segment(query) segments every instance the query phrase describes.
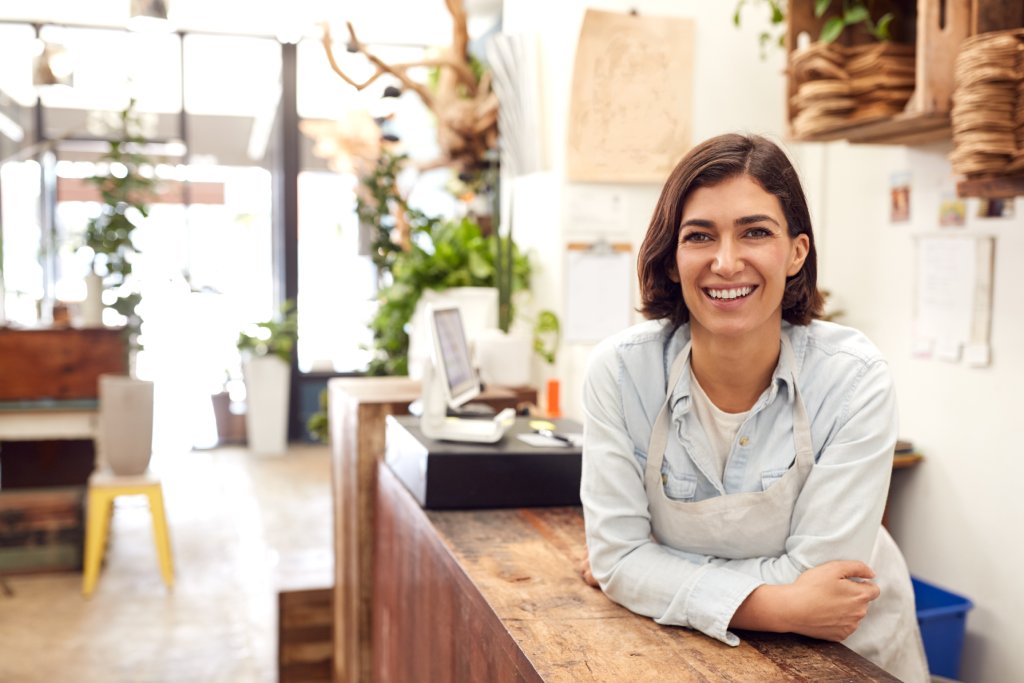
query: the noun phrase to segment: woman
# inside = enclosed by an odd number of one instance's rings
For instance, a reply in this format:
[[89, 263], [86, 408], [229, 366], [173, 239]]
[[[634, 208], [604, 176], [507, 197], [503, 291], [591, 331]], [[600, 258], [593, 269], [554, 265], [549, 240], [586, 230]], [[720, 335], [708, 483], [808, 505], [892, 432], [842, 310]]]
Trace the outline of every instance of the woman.
[[904, 681], [928, 681], [908, 570], [895, 544], [881, 526], [897, 429], [895, 399], [887, 366], [873, 345], [858, 331], [818, 320], [823, 301], [816, 287], [815, 247], [806, 202], [795, 170], [779, 147], [758, 136], [722, 135], [697, 146], [678, 164], [666, 183], [639, 254], [638, 269], [645, 317], [652, 319], [601, 343], [592, 360], [583, 392], [586, 419], [582, 487], [590, 572], [611, 599], [660, 623], [691, 627], [734, 646], [740, 642], [729, 628], [796, 633], [842, 642]]

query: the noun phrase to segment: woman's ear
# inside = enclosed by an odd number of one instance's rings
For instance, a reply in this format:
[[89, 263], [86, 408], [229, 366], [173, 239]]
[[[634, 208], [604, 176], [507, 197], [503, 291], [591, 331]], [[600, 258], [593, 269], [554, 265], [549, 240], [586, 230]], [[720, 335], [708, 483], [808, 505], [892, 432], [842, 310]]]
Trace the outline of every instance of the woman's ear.
[[790, 267], [787, 270], [787, 276], [794, 276], [799, 273], [806, 259], [809, 252], [809, 237], [802, 233], [793, 238]]
[[668, 276], [671, 281], [678, 284], [680, 280], [678, 272], [676, 265], [674, 261], [671, 261], [668, 266]]

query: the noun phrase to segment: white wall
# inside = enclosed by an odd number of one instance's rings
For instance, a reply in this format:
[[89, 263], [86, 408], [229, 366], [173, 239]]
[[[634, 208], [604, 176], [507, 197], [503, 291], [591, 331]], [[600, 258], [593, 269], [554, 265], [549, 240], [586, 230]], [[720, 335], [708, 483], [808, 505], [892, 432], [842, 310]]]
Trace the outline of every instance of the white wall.
[[[919, 148], [831, 145], [805, 145], [804, 157], [825, 168], [824, 176], [803, 176], [810, 193], [824, 196], [814, 225], [821, 238], [820, 270], [824, 287], [834, 290], [848, 314], [844, 322], [862, 330], [878, 344], [890, 363], [899, 395], [902, 435], [912, 441], [927, 459], [915, 469], [894, 473], [890, 526], [914, 574], [972, 599], [976, 607], [968, 614], [962, 678], [972, 682], [1021, 680], [1024, 675], [1024, 589], [1019, 570], [1024, 564], [1024, 499], [1019, 490], [1024, 476], [1024, 459], [1018, 452], [1016, 421], [1024, 415], [1024, 307], [1017, 295], [1024, 290], [1024, 203], [1018, 200], [1014, 219], [977, 219], [978, 200], [968, 200], [968, 222], [957, 234], [988, 234], [996, 237], [991, 345], [993, 365], [983, 369], [912, 357], [910, 344], [916, 269], [913, 235], [937, 230], [938, 205], [943, 191], [951, 191], [956, 184], [946, 157], [948, 143]], [[890, 224], [888, 214], [889, 174], [904, 171], [911, 172], [911, 222]]]
[[[746, 131], [779, 137], [784, 129], [785, 88], [783, 54], [776, 49], [763, 62], [759, 57], [757, 11], [745, 12], [742, 29], [732, 24], [733, 3], [692, 0], [608, 0], [585, 3], [581, 0], [519, 0], [504, 3], [504, 32], [539, 34], [546, 156], [551, 169], [516, 185], [515, 232], [517, 244], [534, 250], [534, 306], [563, 313], [565, 243], [605, 237], [610, 241], [632, 243], [634, 259], [661, 189], [660, 184], [600, 184], [565, 182], [566, 131], [576, 44], [586, 8], [624, 12], [635, 9], [642, 15], [689, 17], [695, 21], [693, 116], [693, 143], [723, 132]], [[593, 190], [615, 193], [625, 206], [625, 221], [615, 230], [595, 233], [586, 226], [571, 224], [566, 208], [574, 198]], [[554, 369], [536, 367], [539, 375], [557, 377], [563, 381], [562, 407], [567, 417], [581, 417], [580, 392], [586, 360], [593, 345], [564, 344]]]
[[[1015, 419], [1024, 419], [1024, 308], [1017, 297], [1024, 284], [1024, 202], [1017, 201], [1016, 219], [969, 219], [964, 233], [988, 233], [997, 236], [992, 334], [992, 367], [979, 369], [910, 357], [910, 335], [914, 290], [913, 234], [934, 229], [940, 194], [955, 185], [946, 157], [948, 143], [913, 149], [884, 146], [852, 146], [842, 143], [788, 145], [801, 171], [815, 223], [821, 283], [847, 312], [844, 322], [864, 330], [889, 358], [899, 394], [902, 433], [928, 458], [919, 467], [894, 474], [891, 526], [914, 574], [971, 598], [976, 606], [969, 616], [962, 679], [976, 683], [1020, 680], [1024, 674], [1024, 589], [1017, 570], [1024, 567], [1024, 496], [1018, 492], [1024, 479], [1024, 456], [1015, 453]], [[594, 187], [619, 194], [628, 210], [618, 234], [606, 237], [639, 246], [661, 187], [651, 185], [582, 185], [565, 182], [565, 136], [575, 47], [586, 4], [582, 0], [505, 2], [505, 31], [538, 33], [541, 39], [542, 82], [549, 171], [528, 180], [516, 199], [530, 205], [529, 212], [517, 209], [516, 238], [535, 249], [536, 305], [562, 311], [564, 243], [585, 236], [586, 226], [567, 225], [565, 207], [574, 194]], [[779, 136], [784, 128], [783, 56], [776, 51], [763, 63], [757, 53], [758, 20], [753, 11], [744, 14], [744, 28], [737, 30], [730, 19], [734, 3], [660, 0], [629, 2], [607, 0], [588, 4], [597, 9], [692, 17], [696, 27], [693, 106], [693, 142], [726, 131], [746, 131]], [[579, 390], [589, 345], [566, 345], [552, 374], [563, 380], [563, 408], [569, 416], [580, 418]], [[889, 224], [889, 174], [898, 170], [912, 173], [912, 221], [908, 224]], [[969, 213], [977, 213], [977, 201], [970, 201]]]

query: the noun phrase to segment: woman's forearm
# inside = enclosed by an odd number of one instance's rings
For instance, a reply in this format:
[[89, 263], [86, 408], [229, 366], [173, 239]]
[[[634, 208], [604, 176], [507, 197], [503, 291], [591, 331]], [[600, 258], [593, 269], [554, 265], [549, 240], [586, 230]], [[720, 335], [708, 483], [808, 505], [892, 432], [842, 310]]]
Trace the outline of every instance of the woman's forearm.
[[794, 583], [781, 585], [764, 584], [755, 589], [736, 610], [729, 625], [733, 628], [774, 632], [792, 632], [827, 640], [841, 641], [853, 633], [866, 615], [869, 603], [878, 597], [879, 589], [870, 581], [875, 573], [862, 562], [844, 560], [829, 562], [804, 572]]
[[789, 585], [781, 585], [763, 584], [750, 593], [734, 614], [729, 627], [734, 628], [770, 632], [787, 632], [791, 631], [786, 595], [789, 589]]

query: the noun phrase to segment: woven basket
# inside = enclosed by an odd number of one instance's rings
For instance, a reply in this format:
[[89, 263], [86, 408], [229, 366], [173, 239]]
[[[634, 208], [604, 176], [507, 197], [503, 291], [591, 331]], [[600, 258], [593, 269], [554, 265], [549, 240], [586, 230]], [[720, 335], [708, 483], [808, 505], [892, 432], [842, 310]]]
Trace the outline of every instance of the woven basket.
[[997, 174], [1008, 174], [1024, 170], [1024, 29], [981, 33], [964, 41], [957, 57], [954, 73], [953, 104], [951, 114], [954, 149], [950, 156], [954, 172], [970, 177]]
[[790, 53], [791, 83], [795, 84], [795, 93], [790, 99], [792, 133], [798, 138], [811, 139], [857, 124], [890, 118], [903, 110], [913, 91], [914, 81], [914, 47], [887, 42], [849, 47], [833, 44], [815, 43]]

